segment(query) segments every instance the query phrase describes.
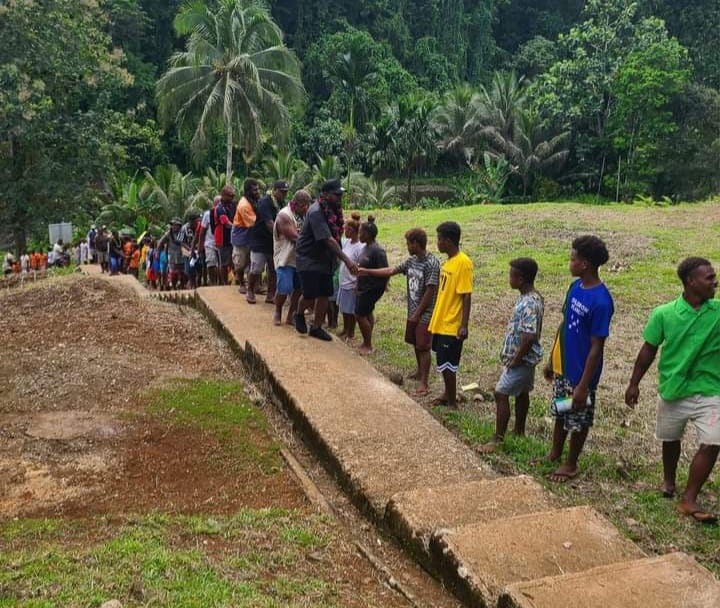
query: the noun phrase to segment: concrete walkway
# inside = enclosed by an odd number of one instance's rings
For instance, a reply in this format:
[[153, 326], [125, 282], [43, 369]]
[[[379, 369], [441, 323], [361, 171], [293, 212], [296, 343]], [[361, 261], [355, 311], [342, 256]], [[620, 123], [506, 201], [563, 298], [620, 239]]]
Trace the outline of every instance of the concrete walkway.
[[[198, 289], [194, 302], [229, 340], [250, 370], [284, 406], [302, 434], [361, 507], [380, 524], [388, 527], [427, 568], [435, 573], [470, 606], [516, 608], [720, 608], [720, 584], [709, 572], [683, 553], [648, 559], [635, 544], [621, 536], [611, 523], [590, 507], [557, 508], [552, 496], [528, 477], [499, 478], [479, 461], [476, 455], [420, 406], [337, 339], [329, 343], [298, 335], [292, 327], [272, 325], [272, 306], [262, 303], [249, 306], [233, 287]], [[173, 299], [173, 294], [162, 294], [163, 299]]]

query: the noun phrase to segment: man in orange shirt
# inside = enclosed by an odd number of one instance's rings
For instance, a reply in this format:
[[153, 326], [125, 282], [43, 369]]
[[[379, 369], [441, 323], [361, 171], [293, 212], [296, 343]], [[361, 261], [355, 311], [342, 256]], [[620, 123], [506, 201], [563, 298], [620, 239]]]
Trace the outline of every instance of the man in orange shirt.
[[255, 225], [256, 219], [256, 205], [259, 199], [259, 182], [252, 178], [247, 178], [243, 184], [244, 196], [239, 200], [234, 218], [231, 239], [233, 250], [232, 259], [233, 263], [235, 280], [240, 292], [244, 294], [247, 292], [245, 282], [245, 271], [250, 261], [249, 238], [249, 229]]

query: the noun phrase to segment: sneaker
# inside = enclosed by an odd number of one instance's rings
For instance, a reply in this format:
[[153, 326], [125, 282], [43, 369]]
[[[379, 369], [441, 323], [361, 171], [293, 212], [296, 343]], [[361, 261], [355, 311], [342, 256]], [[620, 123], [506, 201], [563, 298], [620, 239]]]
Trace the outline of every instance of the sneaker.
[[242, 285], [238, 286], [238, 291], [239, 293], [244, 295], [247, 294], [247, 289], [245, 285]]
[[309, 336], [325, 341], [331, 341], [332, 339], [331, 335], [325, 331], [322, 327], [311, 327], [309, 331]]
[[297, 331], [302, 334], [307, 334], [308, 330], [305, 318], [303, 314], [294, 314], [294, 324]]
[[255, 294], [251, 291], [248, 291], [246, 295], [246, 299], [249, 304], [255, 304], [256, 302]]

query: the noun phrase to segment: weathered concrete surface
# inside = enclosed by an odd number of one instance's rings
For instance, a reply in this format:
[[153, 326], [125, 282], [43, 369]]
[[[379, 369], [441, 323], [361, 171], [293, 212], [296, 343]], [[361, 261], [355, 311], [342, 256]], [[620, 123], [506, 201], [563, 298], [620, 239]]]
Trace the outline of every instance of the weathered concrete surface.
[[448, 529], [481, 522], [486, 523], [497, 519], [550, 510], [553, 505], [552, 496], [527, 475], [431, 487], [395, 494], [388, 505], [385, 518], [390, 529], [422, 558], [429, 558], [429, 546], [431, 537]]
[[[180, 303], [192, 302], [205, 311], [269, 392], [287, 408], [293, 420], [313, 442], [353, 495], [379, 521], [383, 521], [461, 596], [472, 606], [494, 606], [501, 593], [501, 608], [676, 608], [720, 608], [720, 591], [714, 576], [683, 554], [645, 560], [637, 547], [621, 537], [613, 526], [589, 507], [552, 510], [553, 501], [534, 481], [524, 477], [499, 479], [479, 463], [475, 455], [413, 400], [340, 342], [325, 343], [297, 334], [292, 328], [272, 326], [270, 305], [248, 305], [233, 287], [201, 289], [196, 292], [162, 293], [161, 298]], [[107, 277], [145, 297], [150, 294], [132, 277]]]
[[666, 556], [644, 559], [595, 568], [584, 572], [511, 585], [502, 594], [499, 604], [500, 608], [717, 608], [720, 604], [720, 585], [710, 572], [696, 563], [694, 559], [684, 554], [675, 553]]
[[226, 332], [263, 364], [287, 397], [295, 415], [303, 419], [311, 434], [333, 462], [353, 493], [381, 520], [391, 497], [399, 492], [491, 477], [492, 473], [481, 464], [475, 454], [399, 388], [391, 383], [368, 363], [340, 341], [324, 342], [298, 334], [289, 326], [275, 327], [271, 321], [271, 307], [263, 303], [249, 306], [233, 287], [221, 288], [202, 288], [196, 291], [198, 299], [211, 313]]
[[493, 607], [505, 585], [556, 575], [583, 571], [595, 567], [644, 557], [642, 551], [630, 541], [622, 537], [614, 526], [590, 507], [575, 507], [496, 520], [488, 523], [462, 526], [432, 539], [431, 549], [437, 560], [445, 563], [443, 572], [459, 594], [476, 605]]

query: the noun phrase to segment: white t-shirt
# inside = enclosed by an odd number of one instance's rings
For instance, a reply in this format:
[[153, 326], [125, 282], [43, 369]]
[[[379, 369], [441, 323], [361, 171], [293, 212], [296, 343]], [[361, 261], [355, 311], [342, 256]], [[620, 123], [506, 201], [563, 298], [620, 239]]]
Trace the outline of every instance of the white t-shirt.
[[[350, 272], [344, 263], [342, 263], [340, 269], [339, 284], [341, 289], [354, 289], [357, 284], [357, 277]], [[343, 251], [347, 257], [357, 264], [361, 253], [365, 246], [365, 244], [359, 241], [353, 244], [350, 240], [346, 240], [343, 246]]]
[[29, 271], [30, 263], [30, 256], [26, 254], [22, 254], [20, 258], [20, 263], [22, 272], [27, 272]]
[[204, 230], [205, 228], [205, 232], [204, 247], [216, 247], [215, 237], [213, 232], [210, 228], [210, 218], [211, 210], [206, 210], [202, 216], [201, 225]]

